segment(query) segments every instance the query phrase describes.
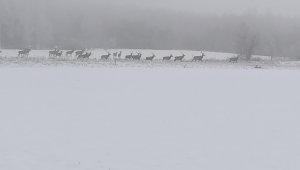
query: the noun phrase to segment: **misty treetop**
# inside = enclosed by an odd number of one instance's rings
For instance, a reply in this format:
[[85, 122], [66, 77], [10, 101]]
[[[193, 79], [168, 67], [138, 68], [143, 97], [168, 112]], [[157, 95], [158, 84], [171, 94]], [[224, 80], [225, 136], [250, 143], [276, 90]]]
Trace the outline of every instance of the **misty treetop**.
[[48, 49], [56, 46], [63, 49], [102, 48], [126, 48], [149, 49], [177, 49], [206, 50], [224, 52], [245, 53], [253, 53], [262, 55], [300, 57], [300, 22], [299, 18], [283, 17], [271, 15], [254, 13], [217, 15], [209, 14], [196, 14], [163, 10], [145, 9], [121, 5], [117, 5], [104, 1], [100, 3], [93, 0], [81, 1], [77, 0], [69, 1], [62, 1], [56, 0], [52, 1], [40, 0], [22, 1], [24, 0], [0, 0], [0, 42], [1, 48], [18, 48]]

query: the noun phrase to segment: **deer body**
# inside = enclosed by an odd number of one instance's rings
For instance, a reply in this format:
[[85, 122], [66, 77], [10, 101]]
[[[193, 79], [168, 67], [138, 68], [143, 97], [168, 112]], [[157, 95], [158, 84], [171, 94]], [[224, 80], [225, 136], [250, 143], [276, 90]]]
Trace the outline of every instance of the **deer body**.
[[186, 54], [182, 54], [182, 56], [178, 56], [174, 58], [176, 59], [173, 61], [182, 61], [184, 59], [185, 55]]
[[49, 57], [55, 56], [56, 57], [59, 51], [60, 50], [56, 49], [52, 51], [49, 51]]
[[57, 52], [56, 57], [61, 57], [63, 53], [63, 51], [59, 51], [61, 52]]
[[18, 56], [25, 57], [23, 56], [28, 56], [31, 50], [32, 49], [25, 49], [23, 50], [22, 50], [18, 52]]
[[110, 58], [111, 53], [106, 54], [108, 55], [102, 55], [101, 58], [103, 60], [108, 60], [109, 56]]
[[118, 56], [118, 52], [114, 52], [116, 53], [113, 53], [113, 57], [116, 58]]
[[205, 56], [205, 54], [203, 52], [201, 56], [194, 56], [193, 61], [203, 61], [203, 59]]
[[164, 57], [163, 58], [164, 61], [168, 61], [172, 59], [173, 57], [172, 53], [170, 56]]
[[66, 56], [72, 56], [75, 51], [76, 50], [70, 50], [72, 51], [67, 51], [66, 54]]
[[89, 52], [91, 53], [82, 54], [78, 56], [78, 59], [88, 59], [91, 55], [93, 53]]
[[134, 60], [141, 60], [142, 54], [140, 53], [136, 54], [138, 55], [133, 55], [132, 58]]
[[146, 57], [146, 60], [149, 61], [154, 61], [152, 60], [156, 57], [153, 53], [153, 55], [149, 57]]
[[127, 55], [126, 54], [125, 59], [132, 59], [133, 55], [133, 53], [129, 54], [131, 55]]
[[118, 58], [121, 58], [122, 54], [122, 51], [120, 51], [118, 55]]
[[81, 51], [77, 51], [75, 52], [76, 56], [84, 55], [82, 54], [86, 51], [84, 50], [79, 50]]

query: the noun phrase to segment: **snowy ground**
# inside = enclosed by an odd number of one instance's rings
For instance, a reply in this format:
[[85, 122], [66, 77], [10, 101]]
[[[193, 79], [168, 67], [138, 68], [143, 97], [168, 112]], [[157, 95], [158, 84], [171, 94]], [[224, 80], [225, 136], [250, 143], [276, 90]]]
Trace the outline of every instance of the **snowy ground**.
[[87, 68], [83, 67], [9, 68], [0, 68], [0, 170], [202, 170], [300, 170], [300, 109], [299, 104], [300, 70], [217, 69], [204, 68], [200, 69], [158, 68], [154, 69], [136, 68]]
[[[211, 52], [205, 52], [204, 62], [191, 62], [193, 56], [202, 54], [201, 51], [168, 50], [141, 50], [137, 49], [133, 50], [125, 49], [114, 49], [108, 50], [94, 49], [89, 51], [93, 53], [89, 60], [78, 60], [75, 55], [69, 57], [63, 56], [59, 58], [48, 57], [49, 50], [33, 50], [28, 57], [17, 57], [18, 50], [3, 50], [0, 54], [0, 67], [62, 67], [75, 67], [112, 68], [118, 67], [121, 68], [222, 68], [253, 69], [257, 64], [264, 69], [300, 69], [300, 61], [277, 60], [271, 62], [270, 57], [264, 56], [253, 56], [254, 60], [250, 62], [239, 61], [238, 63], [229, 63], [228, 59], [237, 55], [236, 54]], [[110, 60], [100, 60], [101, 55], [107, 54], [107, 51], [112, 52], [123, 51], [121, 59], [117, 59], [116, 62], [110, 56]], [[178, 56], [183, 53], [186, 55], [184, 62], [162, 61], [162, 57], [171, 55]], [[132, 61], [124, 60], [125, 56], [131, 53], [137, 54], [135, 53], [140, 52], [143, 54], [142, 61]], [[150, 57], [153, 53], [157, 56], [154, 61], [144, 61], [145, 57]]]
[[[159, 60], [166, 56], [170, 56], [168, 55], [172, 54], [175, 56], [180, 56], [183, 52], [186, 56], [185, 58], [186, 60], [190, 60], [192, 59], [194, 55], [202, 55], [201, 51], [197, 51], [177, 50], [153, 50], [131, 49], [110, 49], [106, 50], [100, 49], [92, 49], [87, 51], [92, 52], [91, 59], [100, 59], [102, 54], [103, 55], [108, 53], [107, 52], [113, 53], [116, 52], [122, 51], [122, 58], [125, 58], [125, 55], [129, 55], [131, 53], [135, 54], [140, 51], [143, 55], [142, 59], [143, 58], [150, 56], [154, 53], [157, 57], [156, 59]], [[236, 54], [229, 53], [225, 53], [211, 52], [205, 51], [206, 56], [204, 60], [225, 60], [231, 57], [236, 56]], [[34, 50], [30, 52], [30, 57], [35, 58], [48, 58], [49, 54], [49, 50]], [[9, 50], [3, 49], [1, 54], [0, 52], [0, 56], [5, 57], [17, 57], [18, 53], [19, 50]], [[254, 57], [263, 59], [268, 60], [271, 58], [264, 56], [254, 56]], [[66, 57], [69, 59], [75, 59], [76, 57], [74, 56], [72, 57]]]

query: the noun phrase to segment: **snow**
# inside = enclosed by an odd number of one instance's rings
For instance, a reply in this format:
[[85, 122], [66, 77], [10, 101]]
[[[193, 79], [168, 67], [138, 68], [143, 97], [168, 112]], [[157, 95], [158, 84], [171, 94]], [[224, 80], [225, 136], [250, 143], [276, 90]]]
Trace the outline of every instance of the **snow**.
[[[178, 50], [159, 50], [131, 49], [110, 49], [106, 50], [102, 49], [91, 49], [87, 51], [91, 51], [92, 53], [91, 59], [100, 59], [102, 55], [107, 54], [107, 51], [111, 52], [110, 53], [122, 51], [122, 58], [123, 58], [131, 53], [135, 54], [140, 51], [143, 55], [142, 59], [143, 58], [150, 56], [152, 56], [152, 52], [153, 53], [157, 55], [157, 59], [161, 59], [166, 56], [173, 54], [174, 56], [178, 56], [182, 55], [182, 53], [186, 54], [185, 60], [192, 60], [194, 55], [202, 55], [201, 51]], [[204, 51], [206, 56], [205, 55], [205, 60], [226, 60], [234, 56], [236, 56], [236, 54], [228, 53], [212, 52], [208, 51]], [[30, 52], [30, 57], [37, 58], [48, 58], [49, 54], [49, 50], [34, 50]], [[0, 56], [5, 57], [17, 57], [18, 55], [18, 51], [20, 50], [12, 50], [4, 49], [0, 55]], [[255, 56], [253, 57], [258, 58], [266, 60], [270, 60], [270, 57], [264, 56]], [[67, 57], [75, 60], [75, 56], [71, 57]]]
[[300, 127], [299, 123], [300, 117], [299, 97], [300, 77], [299, 70], [263, 70], [203, 68], [204, 69], [160, 68], [151, 69], [141, 68], [86, 68], [82, 67], [72, 68], [68, 67], [18, 68], [6, 68], [0, 68], [1, 81], [0, 86], [0, 170], [142, 170], [181, 170], [185, 169], [194, 170], [280, 170], [284, 169], [295, 170], [300, 169]]
[[[193, 56], [198, 55], [202, 55], [201, 51], [173, 50], [152, 50], [130, 49], [111, 49], [107, 50], [101, 49], [89, 49], [88, 52], [93, 52], [89, 60], [78, 60], [76, 56], [63, 56], [59, 58], [49, 57], [49, 50], [33, 50], [28, 57], [18, 57], [18, 50], [13, 50], [3, 49], [0, 55], [0, 67], [41, 67], [75, 67], [108, 68], [184, 68], [209, 68], [207, 69], [215, 68], [230, 69], [234, 68], [241, 69], [254, 69], [256, 65], [265, 69], [294, 69], [299, 70], [300, 66], [300, 61], [290, 60], [282, 60], [282, 58], [276, 58], [276, 60], [271, 61], [270, 57], [266, 56], [253, 56], [253, 60], [250, 62], [240, 61], [237, 63], [229, 63], [229, 58], [236, 56], [238, 54], [227, 53], [223, 53], [204, 51], [205, 55], [203, 62], [192, 62]], [[114, 62], [112, 55], [109, 60], [101, 60], [101, 55], [106, 55], [108, 50], [111, 53], [122, 51], [122, 57]], [[183, 62], [166, 61], [162, 61], [162, 58], [171, 54], [174, 56], [180, 56], [183, 52], [186, 56]], [[131, 53], [135, 54], [139, 52], [142, 52], [142, 61], [138, 61], [124, 60], [125, 56]], [[152, 61], [145, 61], [146, 57], [152, 56], [153, 52], [157, 57]], [[63, 55], [66, 51], [65, 49]]]

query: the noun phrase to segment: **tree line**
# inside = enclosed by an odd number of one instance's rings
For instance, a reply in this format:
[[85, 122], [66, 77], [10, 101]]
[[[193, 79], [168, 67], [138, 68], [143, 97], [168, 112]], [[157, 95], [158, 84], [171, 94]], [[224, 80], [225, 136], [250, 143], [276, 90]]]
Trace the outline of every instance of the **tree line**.
[[41, 0], [21, 1], [23, 0], [0, 0], [0, 44], [1, 48], [19, 48], [47, 49], [57, 47], [65, 49], [98, 48], [124, 48], [147, 49], [175, 49], [198, 50], [206, 50], [220, 52], [227, 52], [244, 54], [247, 57], [251, 57], [252, 54], [282, 57], [300, 57], [300, 19], [296, 17], [286, 17], [269, 14], [260, 14], [256, 12], [246, 12], [243, 14], [226, 14], [222, 15], [210, 14], [200, 14], [148, 9], [143, 9], [127, 6], [119, 6], [108, 2], [102, 3], [87, 0], [84, 4], [83, 1], [63, 1], [55, 0], [51, 1]]

